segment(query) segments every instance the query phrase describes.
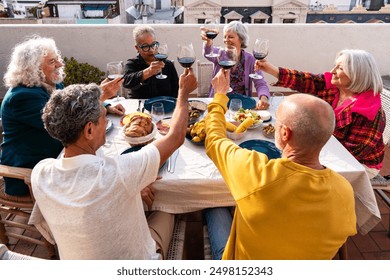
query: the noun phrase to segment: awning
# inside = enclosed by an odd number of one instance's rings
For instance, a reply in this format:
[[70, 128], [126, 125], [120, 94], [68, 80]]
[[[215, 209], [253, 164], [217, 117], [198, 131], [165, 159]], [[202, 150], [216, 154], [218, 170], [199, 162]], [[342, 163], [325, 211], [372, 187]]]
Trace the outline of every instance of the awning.
[[184, 12], [184, 6], [181, 7], [174, 12], [173, 17], [175, 18]]
[[129, 7], [127, 10], [126, 8], [126, 12], [136, 19], [140, 18], [141, 14], [134, 6]]

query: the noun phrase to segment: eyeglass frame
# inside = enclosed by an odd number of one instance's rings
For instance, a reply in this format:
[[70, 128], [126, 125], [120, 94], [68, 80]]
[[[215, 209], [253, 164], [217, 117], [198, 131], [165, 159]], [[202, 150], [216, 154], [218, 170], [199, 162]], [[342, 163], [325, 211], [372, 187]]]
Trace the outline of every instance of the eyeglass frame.
[[149, 44], [137, 45], [138, 49], [139, 47], [143, 52], [147, 52], [151, 50], [149, 49], [151, 49], [155, 50], [154, 49], [159, 47], [160, 43], [157, 41], [155, 41], [151, 44]]

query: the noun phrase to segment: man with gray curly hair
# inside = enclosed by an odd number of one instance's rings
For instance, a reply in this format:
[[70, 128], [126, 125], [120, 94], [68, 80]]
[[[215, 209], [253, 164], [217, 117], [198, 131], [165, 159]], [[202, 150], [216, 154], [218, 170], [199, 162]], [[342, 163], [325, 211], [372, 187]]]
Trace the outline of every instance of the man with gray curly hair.
[[37, 206], [43, 215], [58, 246], [60, 259], [154, 259], [165, 258], [172, 235], [174, 222], [171, 214], [155, 211], [145, 217], [140, 193], [156, 180], [159, 169], [172, 153], [184, 143], [188, 119], [188, 96], [196, 87], [196, 79], [192, 70], [186, 69], [179, 79], [179, 94], [170, 125], [170, 129], [167, 135], [147, 145], [137, 152], [110, 157], [99, 154], [98, 150], [105, 142], [105, 130], [107, 122], [105, 108], [98, 102], [99, 88], [95, 85], [74, 85], [55, 92], [46, 105], [43, 112], [43, 120], [45, 127], [51, 136], [61, 141], [65, 148], [63, 155], [57, 159], [45, 159], [36, 165], [32, 173], [32, 186]]
[[[34, 36], [16, 45], [11, 56], [7, 71], [4, 76], [5, 85], [9, 88], [1, 105], [1, 114], [3, 130], [3, 137], [1, 163], [10, 166], [33, 168], [38, 161], [45, 158], [57, 157], [63, 148], [62, 144], [48, 135], [43, 126], [41, 115], [42, 108], [50, 98], [50, 94], [55, 90], [64, 88], [62, 82], [65, 76], [63, 60], [54, 40], [34, 35]], [[5, 178], [5, 189], [0, 189], [0, 195], [13, 200], [30, 200], [29, 190], [27, 185], [21, 180], [9, 178]], [[118, 80], [110, 82], [104, 80], [101, 85], [104, 90], [103, 99], [114, 96], [121, 86], [122, 82]], [[125, 111], [121, 105], [108, 107], [109, 112], [122, 115]]]

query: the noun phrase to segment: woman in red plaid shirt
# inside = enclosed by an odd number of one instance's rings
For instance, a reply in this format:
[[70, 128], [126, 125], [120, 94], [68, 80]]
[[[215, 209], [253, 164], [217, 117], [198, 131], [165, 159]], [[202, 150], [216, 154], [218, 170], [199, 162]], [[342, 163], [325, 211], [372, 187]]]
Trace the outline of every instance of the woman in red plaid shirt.
[[335, 65], [331, 71], [323, 74], [316, 74], [283, 68], [274, 66], [265, 60], [256, 61], [255, 68], [275, 76], [278, 80], [274, 85], [289, 88], [299, 92], [313, 94], [329, 103], [334, 110], [336, 118], [336, 125], [334, 135], [365, 168], [370, 179], [376, 176], [382, 167], [384, 155], [384, 145], [382, 136], [385, 126], [385, 114], [382, 108], [380, 95], [383, 85], [379, 70], [373, 56], [364, 50], [353, 50], [349, 49], [339, 52], [336, 57]]

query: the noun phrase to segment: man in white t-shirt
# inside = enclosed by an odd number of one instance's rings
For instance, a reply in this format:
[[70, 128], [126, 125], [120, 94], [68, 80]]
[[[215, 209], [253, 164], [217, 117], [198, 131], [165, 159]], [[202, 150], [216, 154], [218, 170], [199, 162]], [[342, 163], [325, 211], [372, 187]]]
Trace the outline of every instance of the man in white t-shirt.
[[[163, 218], [170, 214], [156, 211], [146, 219], [140, 192], [152, 203], [153, 195], [148, 185], [155, 181], [160, 167], [176, 149], [183, 144], [187, 127], [188, 111], [188, 95], [198, 86], [192, 70], [186, 69], [179, 79], [179, 94], [170, 125], [169, 134], [153, 142], [137, 152], [111, 157], [96, 154], [98, 149], [105, 143], [105, 132], [107, 121], [105, 109], [99, 101], [100, 89], [95, 85], [73, 85], [53, 93], [43, 112], [43, 120], [45, 127], [51, 136], [61, 141], [65, 148], [64, 153], [59, 159], [45, 159], [36, 165], [32, 173], [32, 186], [37, 205], [48, 225], [57, 244], [61, 259], [165, 259], [173, 227], [173, 219], [166, 226]], [[165, 224], [161, 228], [149, 224]]]

